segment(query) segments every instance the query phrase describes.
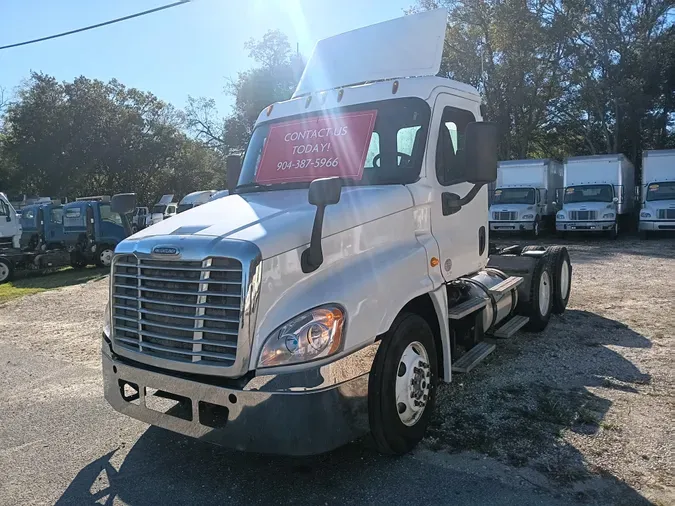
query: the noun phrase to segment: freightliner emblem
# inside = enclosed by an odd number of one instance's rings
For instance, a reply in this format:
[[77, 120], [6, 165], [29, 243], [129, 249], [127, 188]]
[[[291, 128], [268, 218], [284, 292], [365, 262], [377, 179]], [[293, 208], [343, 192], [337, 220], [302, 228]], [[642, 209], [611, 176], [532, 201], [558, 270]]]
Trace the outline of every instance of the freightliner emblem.
[[169, 247], [159, 246], [154, 248], [153, 247], [152, 253], [158, 255], [168, 255], [175, 256], [179, 254], [179, 252], [178, 248], [173, 247]]

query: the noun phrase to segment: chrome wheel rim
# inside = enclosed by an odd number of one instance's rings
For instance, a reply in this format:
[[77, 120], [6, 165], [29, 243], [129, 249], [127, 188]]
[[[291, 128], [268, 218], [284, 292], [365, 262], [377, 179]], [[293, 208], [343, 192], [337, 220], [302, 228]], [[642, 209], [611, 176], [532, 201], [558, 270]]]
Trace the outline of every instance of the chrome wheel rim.
[[547, 314], [550, 301], [551, 290], [550, 287], [550, 278], [548, 272], [544, 271], [541, 275], [540, 279], [539, 288], [539, 306], [540, 314], [543, 316]]
[[5, 264], [4, 263], [0, 263], [0, 282], [3, 282], [7, 280], [9, 276], [9, 267]]
[[113, 253], [113, 251], [109, 249], [105, 249], [107, 250], [102, 251], [100, 255], [100, 260], [102, 265], [108, 268], [111, 264]]
[[562, 265], [561, 269], [560, 278], [560, 295], [563, 300], [567, 297], [570, 287], [570, 278], [569, 263], [565, 260]]
[[431, 376], [431, 371], [427, 352], [424, 346], [419, 342], [412, 342], [405, 349], [400, 359], [396, 374], [396, 409], [402, 423], [407, 426], [413, 426], [418, 422], [424, 412], [429, 396]]

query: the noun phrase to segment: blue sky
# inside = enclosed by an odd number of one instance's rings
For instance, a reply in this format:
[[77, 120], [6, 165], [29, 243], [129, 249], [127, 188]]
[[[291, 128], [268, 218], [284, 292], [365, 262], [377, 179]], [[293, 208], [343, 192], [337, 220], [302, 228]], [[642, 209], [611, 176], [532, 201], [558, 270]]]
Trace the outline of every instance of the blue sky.
[[[242, 45], [250, 38], [260, 38], [268, 29], [279, 29], [287, 34], [292, 44], [298, 43], [303, 54], [308, 57], [314, 44], [318, 39], [370, 24], [400, 16], [415, 0], [194, 0], [187, 4], [139, 18], [94, 30], [57, 39], [0, 51], [0, 86], [11, 92], [34, 70], [45, 72], [63, 81], [82, 75], [103, 80], [115, 78], [126, 85], [149, 91], [179, 107], [184, 107], [188, 95], [215, 98], [222, 114], [228, 113], [231, 100], [222, 91], [226, 79], [253, 65]], [[0, 46], [73, 29], [167, 4], [174, 0], [0, 0]]]

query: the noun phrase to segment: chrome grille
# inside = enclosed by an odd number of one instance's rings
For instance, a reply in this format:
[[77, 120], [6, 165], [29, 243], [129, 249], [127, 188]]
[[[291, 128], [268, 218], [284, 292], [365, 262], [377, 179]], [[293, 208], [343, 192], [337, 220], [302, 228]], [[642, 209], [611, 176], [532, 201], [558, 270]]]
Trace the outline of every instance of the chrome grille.
[[569, 220], [597, 220], [597, 211], [569, 211]]
[[236, 357], [241, 305], [242, 283], [242, 265], [240, 261], [232, 258], [208, 258], [202, 261], [171, 261], [139, 258], [132, 254], [115, 257], [112, 275], [112, 322], [115, 345], [136, 352], [162, 359], [228, 367], [234, 364]]
[[518, 215], [517, 212], [493, 212], [493, 218], [494, 220], [505, 221], [510, 221], [517, 220]]
[[657, 211], [657, 219], [675, 219], [675, 209], [660, 209], [658, 210]]

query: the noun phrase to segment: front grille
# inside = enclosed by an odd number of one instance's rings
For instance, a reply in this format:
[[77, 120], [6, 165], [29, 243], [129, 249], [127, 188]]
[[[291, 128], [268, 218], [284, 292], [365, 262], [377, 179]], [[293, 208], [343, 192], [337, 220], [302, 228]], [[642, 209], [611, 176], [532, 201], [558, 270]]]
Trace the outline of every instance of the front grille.
[[493, 218], [494, 220], [503, 221], [512, 221], [517, 220], [518, 216], [518, 212], [493, 212]]
[[660, 219], [675, 219], [675, 209], [659, 209], [657, 212], [657, 218]]
[[203, 261], [170, 261], [138, 258], [132, 254], [115, 257], [112, 276], [112, 315], [113, 337], [116, 345], [128, 350], [162, 359], [227, 367], [233, 365], [236, 357], [242, 292], [242, 266], [239, 260], [228, 258], [208, 258]]
[[597, 211], [569, 211], [569, 220], [596, 220], [598, 215]]

